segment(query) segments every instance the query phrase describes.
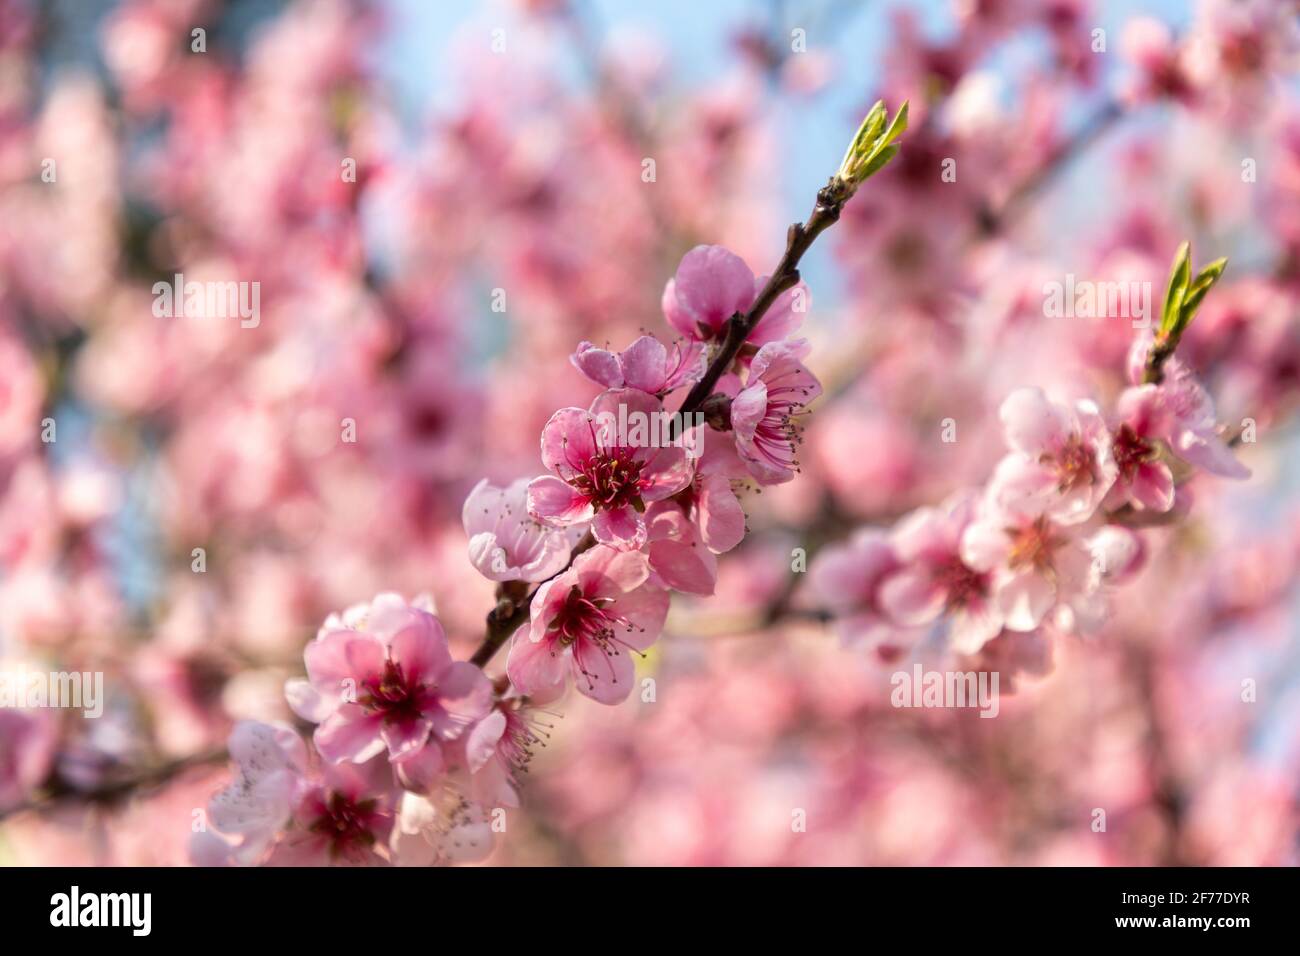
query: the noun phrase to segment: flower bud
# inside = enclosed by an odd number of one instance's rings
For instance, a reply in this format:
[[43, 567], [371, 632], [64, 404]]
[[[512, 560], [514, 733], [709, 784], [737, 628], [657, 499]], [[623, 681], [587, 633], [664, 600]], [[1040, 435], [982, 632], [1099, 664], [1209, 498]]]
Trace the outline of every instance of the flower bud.
[[908, 100], [904, 102], [893, 119], [886, 124], [888, 114], [882, 101], [877, 101], [864, 119], [845, 154], [835, 178], [842, 184], [848, 195], [852, 195], [859, 185], [889, 162], [898, 151], [898, 147], [894, 143], [907, 128]]

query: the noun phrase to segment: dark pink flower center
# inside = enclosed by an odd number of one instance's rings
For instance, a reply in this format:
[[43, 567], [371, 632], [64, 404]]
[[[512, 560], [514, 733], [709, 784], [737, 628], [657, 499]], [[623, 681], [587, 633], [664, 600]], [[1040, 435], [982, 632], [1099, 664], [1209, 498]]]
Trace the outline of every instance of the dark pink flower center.
[[1029, 524], [1016, 528], [1008, 528], [1007, 532], [1011, 539], [1011, 548], [1008, 560], [1009, 566], [1015, 570], [1031, 568], [1041, 572], [1052, 568], [1054, 551], [1065, 542], [1055, 532], [1048, 518], [1041, 517]]
[[1112, 443], [1112, 452], [1122, 478], [1131, 479], [1141, 465], [1153, 459], [1156, 452], [1155, 446], [1141, 437], [1129, 424], [1122, 424], [1115, 434]]
[[549, 725], [539, 720], [533, 712], [522, 707], [502, 708], [506, 719], [506, 726], [497, 748], [497, 754], [506, 766], [513, 780], [514, 773], [526, 772], [533, 756], [533, 748], [537, 745], [545, 745], [545, 739], [549, 739]]
[[327, 797], [318, 801], [315, 810], [317, 814], [316, 819], [307, 827], [308, 831], [325, 839], [328, 843], [331, 858], [357, 859], [369, 851], [376, 842], [375, 829], [382, 816], [375, 799], [357, 801], [339, 792], [330, 792]]
[[1054, 463], [1059, 481], [1059, 490], [1063, 492], [1079, 487], [1093, 484], [1098, 479], [1095, 451], [1077, 434], [1071, 434], [1056, 456], [1044, 456]]
[[801, 429], [795, 416], [801, 413], [805, 405], [810, 389], [801, 383], [796, 371], [764, 381], [767, 386], [767, 404], [764, 416], [756, 426], [753, 441], [755, 448], [776, 465], [798, 472], [800, 466], [796, 456], [796, 446], [802, 443]]
[[[617, 683], [614, 669], [607, 659], [621, 655], [625, 649], [641, 653], [620, 637], [620, 633], [630, 633], [637, 628], [628, 618], [615, 612], [612, 598], [589, 598], [579, 585], [573, 585], [566, 596], [564, 603], [548, 627], [561, 645], [572, 647], [573, 658], [580, 671], [590, 684], [601, 676], [593, 669], [603, 662], [611, 681]], [[591, 658], [594, 653], [599, 661]]]
[[603, 451], [584, 462], [576, 475], [570, 479], [570, 484], [592, 503], [597, 510], [615, 510], [630, 505], [640, 512], [645, 507], [640, 495], [643, 462], [633, 456], [632, 451], [626, 448], [617, 448]]
[[366, 683], [358, 701], [370, 714], [380, 714], [386, 723], [400, 723], [419, 718], [423, 710], [422, 702], [423, 686], [412, 680], [404, 674], [400, 664], [388, 659], [379, 678]]
[[937, 567], [934, 572], [934, 579], [946, 594], [945, 611], [950, 611], [965, 607], [974, 600], [985, 598], [988, 594], [991, 575], [976, 571], [968, 566], [954, 554]]

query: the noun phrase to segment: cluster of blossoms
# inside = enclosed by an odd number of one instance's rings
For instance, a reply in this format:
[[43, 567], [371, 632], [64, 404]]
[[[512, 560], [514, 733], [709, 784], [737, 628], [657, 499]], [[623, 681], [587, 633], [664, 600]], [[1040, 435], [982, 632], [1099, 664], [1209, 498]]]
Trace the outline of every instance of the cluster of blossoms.
[[[1172, 353], [1201, 300], [1223, 271], [1219, 261], [1197, 277], [1203, 288], [1176, 269], [1169, 300], [1179, 294], [1159, 332], [1143, 331], [1131, 345], [1127, 363], [1128, 386], [1118, 395], [1108, 416], [1094, 400], [1055, 401], [1038, 387], [1021, 388], [1005, 398], [998, 412], [1008, 449], [983, 489], [960, 489], [939, 507], [921, 507], [901, 519], [891, 531], [864, 527], [849, 542], [823, 551], [811, 572], [813, 587], [849, 642], [869, 644], [887, 661], [938, 628], [955, 654], [975, 655], [1003, 633], [1028, 634], [1043, 628], [1060, 633], [1092, 634], [1106, 621], [1110, 589], [1133, 578], [1148, 553], [1137, 527], [1164, 523], [1187, 512], [1191, 496], [1184, 482], [1196, 470], [1226, 478], [1247, 478], [1250, 473], [1233, 456], [1219, 428], [1213, 402], [1192, 371]], [[1185, 246], [1175, 267], [1185, 263]]]
[[[386, 594], [328, 619], [304, 653], [307, 678], [289, 681], [285, 692], [294, 714], [315, 726], [311, 755], [292, 727], [249, 721], [238, 724], [229, 743], [238, 778], [211, 801], [211, 828], [196, 835], [191, 855], [207, 864], [423, 864], [477, 860], [490, 851], [498, 812], [518, 805], [517, 779], [546, 733], [541, 707], [562, 696], [571, 679], [579, 693], [606, 705], [621, 703], [634, 687], [635, 658], [661, 635], [673, 590], [701, 595], [714, 593], [718, 555], [735, 547], [745, 535], [745, 516], [736, 492], [743, 483], [780, 484], [795, 477], [800, 414], [822, 388], [802, 363], [808, 343], [793, 338], [808, 303], [807, 289], [797, 283], [774, 299], [734, 358], [720, 351], [727, 324], [748, 313], [767, 283], [724, 247], [700, 246], [687, 253], [663, 297], [665, 317], [683, 337], [669, 346], [646, 334], [617, 354], [582, 341], [570, 361], [603, 390], [588, 407], [556, 410], [541, 432], [541, 458], [549, 474], [499, 487], [482, 480], [465, 500], [462, 517], [473, 567], [494, 583], [505, 605], [527, 606], [528, 620], [512, 633], [505, 678], [493, 682], [476, 663], [454, 660], [431, 601]], [[719, 371], [709, 424], [665, 411], [674, 396], [697, 384], [716, 361]]]
[[[0, 857], [4, 862], [170, 866], [187, 859], [193, 813], [229, 782], [220, 753], [231, 750], [238, 781], [197, 840], [198, 859], [331, 859], [321, 832], [348, 832], [334, 859], [473, 859], [490, 834], [547, 722], [545, 692], [511, 693], [505, 643], [531, 633], [531, 593], [589, 550], [590, 521], [541, 534], [525, 519], [537, 437], [553, 410], [575, 403], [574, 342], [633, 344], [662, 298], [670, 335], [623, 351], [579, 346], [578, 361], [597, 388], [653, 393], [669, 409], [726, 340], [728, 307], [706, 307], [663, 279], [701, 235], [750, 261], [763, 257], [783, 143], [844, 97], [912, 101], [906, 147], [846, 208], [834, 233], [841, 284], [808, 335], [826, 389], [799, 451], [800, 479], [740, 513], [745, 482], [786, 446], [738, 401], [762, 338], [756, 326], [682, 492], [608, 520], [645, 521], [643, 591], [678, 591], [667, 628], [674, 651], [637, 662], [637, 677], [655, 677], [659, 702], [606, 706], [574, 693], [500, 862], [699, 863], [1259, 863], [1295, 862], [1299, 755], [1293, 597], [1300, 581], [1300, 523], [1293, 503], [1294, 422], [1300, 388], [1300, 112], [1293, 80], [1298, 20], [1277, 0], [1136, 4], [1096, 50], [1104, 5], [1093, 0], [954, 4], [942, 30], [912, 4], [836, 4], [792, 51], [789, 27], [808, 26], [801, 10], [729, 23], [745, 31], [708, 84], [692, 87], [654, 22], [566, 43], [583, 5], [565, 0], [498, 5], [451, 34], [407, 28], [354, 0], [120, 0], [100, 19], [44, 18], [39, 0], [0, 0], [0, 671], [104, 670], [106, 703], [97, 721], [57, 708], [0, 708]], [[791, 545], [811, 548], [949, 500], [950, 536], [965, 537], [966, 513], [997, 514], [986, 485], [1003, 450], [998, 405], [1018, 384], [1037, 383], [1081, 418], [1075, 399], [1091, 394], [1112, 435], [1115, 498], [1074, 522], [1079, 492], [1050, 519], [1096, 550], [1142, 539], [1119, 601], [1095, 555], [1082, 587], [1029, 632], [1003, 628], [963, 665], [1030, 676], [985, 732], [969, 734], [964, 712], [893, 710], [874, 655], [845, 653], [798, 612], [769, 616], [809, 574], [788, 574]], [[369, 761], [324, 759], [283, 694], [330, 611], [387, 592], [436, 591], [448, 658], [466, 661], [498, 584], [511, 629], [489, 667], [493, 708], [474, 720], [449, 675], [420, 676], [431, 730], [398, 719]], [[1123, 381], [1129, 323], [1112, 316], [1049, 322], [1041, 309], [1044, 283], [1070, 272], [1103, 282], [1160, 279], [1171, 247], [1192, 231], [1236, 259], [1157, 382]], [[151, 308], [150, 280], [183, 272], [188, 280], [261, 282], [261, 323], [161, 318]], [[1193, 387], [1122, 429], [1141, 396], [1194, 371], [1225, 421], [1258, 421], [1249, 484], [1187, 479], [1228, 458]], [[436, 45], [449, 73], [434, 114], [409, 127], [389, 72], [373, 69], [389, 35]], [[966, 627], [964, 612], [893, 617], [867, 595], [844, 600], [844, 629], [902, 649], [928, 632], [918, 658]], [[392, 683], [293, 704], [329, 727], [326, 747], [375, 746], [351, 704], [401, 711]], [[890, 534], [865, 568], [896, 591], [933, 581], [928, 566]], [[848, 21], [865, 16], [891, 38], [866, 90], [838, 71], [861, 57]], [[988, 593], [988, 582], [951, 563], [944, 593]], [[718, 260], [733, 305], [748, 301], [744, 271]], [[1105, 202], [1079, 205], [1058, 177], [1065, 171]], [[484, 56], [491, 31], [505, 24], [511, 56]], [[940, 415], [959, 414], [960, 441], [935, 440]], [[1088, 830], [1086, 808], [1107, 807], [1109, 835]], [[1056, 640], [1111, 615], [1094, 640]], [[789, 808], [808, 807], [808, 832], [790, 834]], [[1243, 705], [1241, 681], [1259, 681], [1259, 706]], [[192, 29], [208, 27], [206, 53], [193, 51]], [[645, 181], [641, 157], [656, 157], [659, 176]]]

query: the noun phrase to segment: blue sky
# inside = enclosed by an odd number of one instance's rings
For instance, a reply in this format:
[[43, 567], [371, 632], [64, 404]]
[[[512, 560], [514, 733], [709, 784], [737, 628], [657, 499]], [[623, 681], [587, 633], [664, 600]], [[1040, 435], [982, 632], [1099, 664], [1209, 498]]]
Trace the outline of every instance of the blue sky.
[[[873, 88], [890, 33], [890, 10], [906, 7], [917, 11], [926, 30], [938, 38], [953, 28], [950, 0], [723, 0], [659, 0], [652, 4], [632, 4], [622, 0], [579, 0], [578, 5], [598, 34], [644, 30], [667, 50], [670, 81], [675, 88], [692, 88], [717, 80], [736, 64], [729, 42], [740, 27], [771, 23], [771, 10], [785, 9], [778, 22], [783, 43], [794, 26], [805, 28], [809, 49], [826, 48], [837, 54], [836, 75], [831, 87], [810, 101], [773, 97], [773, 113], [790, 134], [779, 138], [784, 151], [780, 187], [790, 221], [804, 216], [809, 199], [833, 169], [861, 117], [867, 92]], [[486, 31], [515, 17], [513, 4], [502, 0], [387, 0], [392, 28], [377, 61], [380, 71], [391, 80], [403, 114], [413, 125], [429, 113], [456, 103], [458, 94], [447, 43], [457, 30], [477, 22]], [[1097, 23], [1117, 42], [1120, 25], [1133, 14], [1147, 13], [1181, 28], [1188, 22], [1192, 5], [1186, 0], [1104, 0], [1097, 4]], [[805, 264], [805, 273], [831, 301], [839, 282], [824, 250], [814, 250]], [[1040, 54], [1033, 41], [1010, 44], [988, 65], [1011, 72], [1026, 58]]]

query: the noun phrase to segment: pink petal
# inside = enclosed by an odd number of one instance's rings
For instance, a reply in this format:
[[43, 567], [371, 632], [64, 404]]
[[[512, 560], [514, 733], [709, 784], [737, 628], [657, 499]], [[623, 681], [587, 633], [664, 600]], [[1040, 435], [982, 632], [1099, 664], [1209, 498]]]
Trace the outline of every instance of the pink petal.
[[1171, 510], [1175, 499], [1175, 488], [1172, 474], [1168, 466], [1162, 462], [1147, 462], [1140, 464], [1134, 475], [1130, 491], [1132, 497], [1142, 507], [1163, 513]]
[[670, 597], [668, 592], [648, 587], [640, 587], [618, 599], [614, 606], [615, 612], [629, 620], [631, 629], [618, 629], [617, 638], [638, 650], [644, 650], [652, 645], [662, 632], [670, 604]]
[[676, 285], [674, 279], [669, 279], [665, 286], [661, 301], [661, 306], [666, 319], [673, 328], [682, 334], [692, 339], [699, 339], [700, 332], [690, 312], [679, 303], [676, 292]]
[[381, 716], [366, 714], [358, 704], [346, 704], [317, 727], [313, 738], [316, 748], [324, 759], [331, 762], [349, 761], [359, 763], [371, 759], [384, 751], [386, 744], [381, 734], [383, 723]]
[[496, 753], [499, 742], [507, 727], [507, 719], [504, 713], [498, 709], [494, 710], [475, 725], [466, 738], [465, 746], [467, 763], [471, 772], [476, 774]]
[[1004, 617], [1004, 627], [1014, 631], [1031, 631], [1038, 626], [1056, 601], [1056, 590], [1050, 581], [1042, 575], [1030, 570], [1014, 574], [1000, 582], [997, 588], [995, 600], [998, 609]]
[[588, 412], [575, 406], [557, 410], [544, 426], [541, 436], [541, 457], [546, 468], [565, 479], [582, 470], [580, 466], [597, 454], [594, 425]]
[[684, 448], [674, 445], [648, 451], [645, 455], [640, 477], [640, 494], [644, 502], [654, 502], [670, 497], [689, 485], [694, 475], [694, 463]]
[[755, 430], [767, 412], [767, 387], [761, 380], [743, 389], [733, 400], [730, 411], [732, 426], [738, 440], [743, 436], [746, 440], [752, 440]]
[[425, 744], [400, 759], [393, 760], [392, 765], [402, 786], [409, 791], [424, 793], [430, 790], [444, 770], [445, 762], [441, 748], [435, 741], [427, 740]]
[[546, 523], [554, 525], [563, 525], [590, 520], [594, 512], [591, 502], [566, 482], [552, 474], [535, 478], [528, 486], [527, 505], [529, 514]]
[[625, 650], [607, 652], [593, 641], [579, 639], [573, 646], [571, 665], [575, 685], [580, 693], [600, 703], [611, 705], [620, 703], [630, 694], [634, 682], [635, 666], [629, 652]]
[[1003, 401], [999, 413], [1008, 443], [1016, 450], [1030, 456], [1034, 456], [1057, 449], [1069, 436], [1072, 424], [1069, 410], [1048, 400], [1040, 388], [1030, 387], [1018, 389]]
[[730, 479], [721, 475], [708, 475], [701, 480], [696, 505], [701, 537], [707, 546], [715, 553], [723, 553], [737, 546], [744, 538], [746, 518], [739, 500], [732, 489]]
[[367, 680], [381, 676], [386, 658], [384, 646], [375, 635], [343, 630], [330, 632], [308, 644], [304, 652], [304, 657], [308, 678], [314, 688], [324, 696], [339, 699], [346, 689], [356, 690]]
[[386, 722], [381, 727], [380, 734], [388, 750], [390, 760], [399, 760], [411, 756], [424, 746], [432, 729], [432, 722], [429, 718], [420, 717]]
[[961, 537], [960, 552], [962, 562], [974, 570], [983, 572], [992, 570], [1000, 565], [1008, 558], [1010, 551], [1010, 542], [1006, 529], [1006, 520], [996, 515], [991, 515], [971, 523]]
[[568, 650], [560, 648], [558, 642], [547, 638], [535, 641], [519, 636], [525, 632], [517, 631], [512, 642], [507, 661], [507, 674], [513, 686], [524, 696], [539, 691], [545, 692], [563, 684], [568, 666]]
[[570, 357], [571, 364], [590, 380], [606, 387], [618, 387], [624, 384], [623, 375], [618, 357], [606, 350], [597, 348], [590, 342], [585, 341], [580, 343], [576, 351]]
[[611, 510], [602, 510], [596, 513], [591, 524], [592, 533], [598, 542], [621, 550], [636, 550], [644, 546], [647, 538], [647, 532], [644, 520], [632, 507], [627, 505]]
[[435, 731], [443, 740], [454, 739], [460, 735], [466, 727], [488, 714], [492, 706], [493, 692], [491, 682], [477, 665], [464, 661], [456, 661], [443, 674], [436, 689], [439, 708], [432, 715]]
[[1222, 477], [1236, 479], [1248, 479], [1251, 475], [1250, 470], [1237, 461], [1228, 447], [1219, 436], [1208, 430], [1197, 431], [1190, 429], [1185, 429], [1174, 438], [1173, 449], [1178, 456], [1212, 474]]
[[946, 590], [934, 581], [929, 573], [918, 569], [904, 569], [887, 578], [880, 587], [879, 604], [898, 623], [908, 626], [920, 626], [935, 620], [943, 611], [948, 596]]
[[952, 614], [949, 635], [950, 647], [959, 654], [974, 654], [981, 650], [987, 642], [994, 639], [1003, 630], [1003, 619], [1001, 614], [991, 602], [980, 602], [957, 610]]
[[[737, 312], [745, 312], [754, 297], [754, 276], [742, 259], [721, 246], [700, 245], [686, 254], [679, 265], [675, 278], [675, 291], [677, 302], [695, 322], [704, 324], [716, 334], [724, 322]], [[689, 334], [698, 335], [698, 329]]]
[[290, 709], [298, 716], [312, 723], [319, 723], [336, 710], [340, 703], [339, 695], [333, 694], [327, 696], [316, 690], [306, 679], [289, 679], [285, 685], [285, 696]]
[[646, 335], [639, 338], [620, 354], [619, 359], [622, 369], [623, 384], [650, 393], [657, 393], [664, 388], [667, 378], [667, 348], [652, 336]]
[[412, 681], [419, 682], [436, 680], [452, 663], [445, 633], [437, 619], [427, 615], [422, 616], [394, 636], [389, 648], [389, 656], [392, 661], [400, 665], [405, 676]]
[[902, 518], [894, 529], [891, 539], [900, 559], [906, 562], [922, 558], [937, 560], [954, 552], [956, 543], [951, 535], [946, 514], [935, 508], [919, 508]]
[[[798, 330], [806, 313], [811, 305], [811, 295], [806, 286], [801, 282], [794, 287], [780, 294], [751, 332], [747, 341], [753, 344], [761, 346], [770, 342], [787, 339]], [[757, 279], [755, 283], [755, 296], [761, 289], [769, 277], [764, 276]], [[796, 294], [801, 298], [803, 312], [794, 310]]]
[[667, 586], [679, 591], [707, 596], [714, 593], [716, 582], [717, 567], [715, 555], [701, 544], [695, 545], [667, 539], [650, 542], [648, 547], [651, 566]]
[[599, 545], [590, 549], [575, 559], [573, 570], [584, 593], [589, 597], [617, 597], [638, 587], [646, 581], [650, 572], [649, 560], [641, 551], [623, 551]]

